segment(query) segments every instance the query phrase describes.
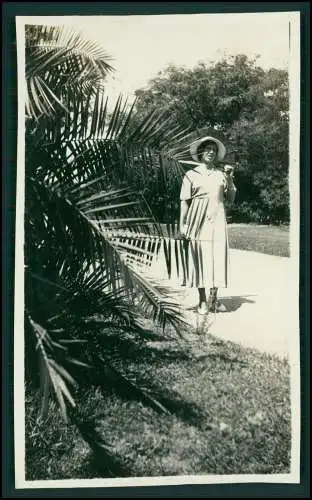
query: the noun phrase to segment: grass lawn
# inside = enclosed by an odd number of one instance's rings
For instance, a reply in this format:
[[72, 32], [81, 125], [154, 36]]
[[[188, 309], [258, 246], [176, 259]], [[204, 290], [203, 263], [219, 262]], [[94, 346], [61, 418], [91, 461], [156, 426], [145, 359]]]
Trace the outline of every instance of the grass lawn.
[[228, 224], [229, 243], [231, 248], [253, 251], [277, 256], [288, 257], [290, 256], [289, 243], [289, 226], [264, 226], [253, 224]]
[[[26, 397], [26, 474], [27, 480], [107, 477], [111, 475], [120, 476], [148, 476], [206, 474], [257, 474], [288, 473], [290, 468], [291, 427], [290, 420], [290, 369], [287, 361], [208, 336], [189, 334], [188, 350], [173, 342], [155, 342], [135, 350], [125, 349], [123, 360], [131, 377], [138, 385], [149, 388], [151, 396], [157, 399], [165, 413], [153, 401], [143, 403], [129, 391], [111, 390], [104, 373], [101, 385], [89, 387], [77, 397], [85, 416], [92, 415], [97, 418], [99, 431], [111, 448], [112, 453], [120, 457], [120, 462], [114, 465], [114, 472], [110, 472], [112, 463], [105, 459], [95, 459], [88, 446], [74, 426], [64, 424], [55, 403], [51, 403], [47, 422], [36, 417], [37, 397], [32, 393]], [[229, 224], [230, 247], [288, 257], [288, 228], [245, 224]]]
[[[128, 352], [126, 361], [133, 380], [142, 385], [149, 386], [151, 393], [168, 412], [164, 414], [153, 405], [141, 402], [135, 397], [119, 391], [110, 391], [107, 386], [90, 388], [78, 397], [85, 413], [97, 416], [99, 429], [114, 453], [120, 456], [122, 464], [115, 474], [119, 476], [151, 476], [197, 474], [251, 474], [288, 473], [290, 469], [290, 449], [291, 441], [289, 367], [286, 361], [207, 336], [193, 338], [190, 343], [191, 350], [187, 351], [173, 342], [153, 342], [139, 352]], [[26, 442], [27, 446], [26, 467], [28, 480], [43, 479], [87, 478], [110, 476], [108, 465], [102, 460], [95, 461], [88, 446], [74, 427], [64, 425], [56, 407], [52, 402], [48, 421], [42, 422], [35, 415], [36, 401], [34, 396], [28, 396], [26, 402]]]
[[[286, 257], [290, 257], [289, 238], [289, 226], [283, 225], [278, 226], [268, 225], [261, 225], [249, 223], [228, 223], [228, 231], [230, 248], [253, 251], [273, 255]], [[162, 230], [165, 234], [169, 234], [165, 224], [161, 224]]]

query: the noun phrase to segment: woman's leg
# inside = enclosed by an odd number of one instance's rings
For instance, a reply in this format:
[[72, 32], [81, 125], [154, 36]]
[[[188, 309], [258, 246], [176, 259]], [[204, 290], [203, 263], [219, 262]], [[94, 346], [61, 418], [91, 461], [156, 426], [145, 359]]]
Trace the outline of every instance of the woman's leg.
[[209, 309], [207, 301], [205, 288], [198, 288], [199, 296], [199, 300], [198, 313], [203, 314], [203, 315], [207, 313]]
[[205, 303], [207, 303], [206, 293], [205, 288], [198, 288], [199, 296], [199, 306], [200, 306]]
[[210, 289], [210, 297], [213, 305], [214, 304], [215, 304], [217, 300], [218, 289], [217, 287], [213, 287], [211, 288]]
[[210, 289], [209, 306], [210, 311], [215, 312], [226, 312], [226, 308], [224, 304], [223, 304], [217, 300], [218, 288], [216, 287], [214, 287]]
[[[218, 288], [216, 287], [212, 287], [214, 288], [210, 288], [210, 294], [209, 299], [210, 297], [210, 303], [213, 305], [215, 305], [217, 298]], [[198, 288], [199, 296], [199, 305], [201, 305], [203, 303], [207, 303], [206, 292], [205, 288]]]

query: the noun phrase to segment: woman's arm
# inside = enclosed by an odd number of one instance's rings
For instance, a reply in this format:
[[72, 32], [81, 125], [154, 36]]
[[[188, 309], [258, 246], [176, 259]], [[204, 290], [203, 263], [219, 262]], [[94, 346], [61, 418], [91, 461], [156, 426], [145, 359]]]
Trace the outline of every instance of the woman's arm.
[[231, 205], [234, 203], [237, 191], [237, 189], [233, 181], [233, 179], [229, 179], [227, 182], [226, 197], [227, 202], [230, 206]]
[[234, 203], [237, 191], [237, 189], [234, 183], [233, 174], [233, 167], [229, 166], [225, 166], [225, 179], [226, 183], [225, 188], [225, 194], [226, 200], [229, 205], [231, 205]]
[[184, 233], [184, 229], [186, 222], [187, 218], [187, 214], [190, 206], [191, 200], [180, 200], [180, 232], [183, 233]]
[[181, 188], [180, 195], [180, 218], [179, 231], [181, 235], [186, 235], [186, 228], [185, 226], [187, 218], [188, 211], [191, 203], [192, 193], [192, 182], [191, 178], [193, 173], [189, 170], [184, 176]]

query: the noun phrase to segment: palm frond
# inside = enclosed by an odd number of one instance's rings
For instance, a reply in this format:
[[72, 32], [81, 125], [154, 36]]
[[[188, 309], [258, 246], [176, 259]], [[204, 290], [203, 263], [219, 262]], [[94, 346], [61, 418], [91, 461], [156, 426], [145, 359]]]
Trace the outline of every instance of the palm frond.
[[[51, 393], [55, 395], [65, 421], [69, 416], [98, 456], [111, 457], [113, 453], [93, 423], [77, 419], [77, 385], [82, 373], [92, 373], [94, 355], [102, 352], [97, 347], [98, 338], [108, 345], [108, 331], [115, 330], [119, 336], [130, 336], [143, 342], [144, 336], [140, 324], [148, 316], [163, 328], [162, 338], [173, 335], [178, 340], [182, 337], [185, 324], [179, 306], [166, 298], [160, 287], [151, 281], [145, 273], [160, 251], [165, 251], [168, 274], [175, 263], [173, 249], [181, 251], [180, 247], [171, 243], [172, 230], [165, 238], [144, 196], [145, 185], [154, 181], [160, 190], [183, 174], [177, 159], [181, 159], [188, 136], [186, 131], [172, 125], [169, 114], [161, 114], [155, 109], [140, 120], [135, 110], [135, 102], [131, 107], [119, 96], [112, 113], [108, 114], [108, 100], [103, 87], [107, 73], [112, 71], [107, 55], [101, 48], [62, 28], [27, 25], [26, 30], [26, 79], [28, 94], [26, 109], [29, 119], [26, 124], [25, 283], [25, 301], [29, 330], [36, 341], [33, 351], [38, 354], [41, 368], [42, 411], [45, 415]], [[166, 407], [150, 392], [139, 385], [107, 358], [102, 363], [101, 379], [109, 372], [123, 387], [157, 410], [167, 411]], [[174, 327], [165, 332], [166, 325]]]
[[[168, 131], [160, 116], [153, 110], [133, 132], [133, 107], [123, 118], [121, 99], [117, 101], [115, 109], [106, 128], [106, 134], [103, 139], [103, 124], [106, 119], [106, 107], [104, 95], [96, 95], [96, 108], [88, 114], [90, 99], [78, 106], [76, 111], [71, 114], [71, 127], [67, 128], [63, 125], [60, 133], [51, 133], [46, 129], [46, 140], [52, 137], [52, 142], [43, 147], [43, 161], [36, 167], [36, 158], [30, 163], [32, 170], [32, 178], [42, 179], [35, 189], [50, 191], [48, 197], [50, 205], [51, 217], [46, 217], [50, 222], [43, 240], [54, 234], [54, 240], [62, 243], [62, 253], [65, 247], [70, 251], [66, 259], [67, 265], [76, 271], [85, 262], [94, 269], [102, 261], [102, 270], [108, 266], [112, 273], [110, 279], [114, 288], [120, 279], [120, 258], [125, 259], [126, 265], [149, 265], [157, 253], [159, 246], [155, 245], [151, 239], [151, 234], [161, 236], [160, 225], [156, 224], [142, 193], [118, 187], [123, 184], [131, 185], [139, 179], [143, 186], [145, 178], [157, 175], [159, 189], [163, 188], [159, 180], [166, 184], [172, 180], [181, 178], [183, 170], [177, 161], [165, 150], [163, 155], [149, 146], [149, 134], [155, 144], [175, 137], [176, 149], [185, 143], [185, 132], [174, 129]], [[80, 129], [80, 135], [78, 141], [73, 134]], [[124, 283], [133, 285], [133, 281], [128, 277]], [[38, 205], [43, 203], [39, 194]], [[163, 172], [162, 178], [159, 177], [159, 172]], [[125, 229], [131, 234], [124, 234]], [[45, 213], [44, 206], [41, 213]]]
[[[75, 402], [68, 388], [67, 382], [76, 387], [76, 382], [66, 370], [61, 366], [51, 357], [51, 353], [53, 350], [50, 337], [48, 331], [39, 324], [37, 323], [29, 316], [28, 319], [37, 340], [37, 344], [41, 362], [42, 372], [43, 403], [42, 408], [42, 415], [45, 415], [47, 411], [48, 396], [52, 386], [59, 403], [64, 420], [68, 421], [65, 399], [69, 402], [72, 407], [75, 407]], [[48, 351], [50, 352], [50, 356], [48, 355]]]
[[[171, 152], [175, 148], [179, 149], [185, 140], [185, 132], [171, 127], [168, 116], [160, 115], [155, 109], [138, 124], [133, 105], [130, 109], [119, 97], [111, 117], [107, 113], [107, 99], [102, 89], [85, 88], [84, 93], [76, 94], [70, 86], [52, 78], [44, 81], [48, 86], [53, 82], [67, 88], [63, 102], [69, 112], [64, 112], [60, 105], [55, 105], [54, 115], [49, 112], [49, 93], [45, 86], [41, 99], [33, 101], [31, 113], [40, 110], [44, 114], [37, 123], [28, 125], [26, 157], [26, 263], [29, 267], [31, 278], [27, 280], [30, 293], [26, 303], [35, 321], [54, 336], [45, 335], [46, 344], [40, 343], [41, 348], [62, 350], [67, 341], [78, 340], [84, 330], [101, 317], [100, 311], [105, 311], [102, 326], [114, 322], [124, 328], [136, 328], [137, 315], [148, 315], [164, 328], [168, 323], [180, 337], [185, 324], [178, 305], [166, 300], [159, 289], [144, 275], [144, 269], [151, 265], [164, 242], [160, 226], [155, 220], [142, 192], [145, 183], [154, 177], [166, 183], [181, 171]], [[42, 356], [44, 401], [48, 400], [49, 392], [54, 391], [65, 418], [67, 406], [72, 407], [75, 401], [69, 389], [72, 382], [71, 375], [64, 364], [51, 356]], [[46, 47], [36, 60], [36, 72], [44, 62], [44, 57], [50, 57], [49, 65], [54, 65], [58, 58], [68, 58], [68, 54], [49, 51]], [[78, 367], [87, 364], [83, 358], [72, 356], [65, 350], [68, 362]], [[44, 34], [45, 43], [52, 45], [51, 34], [48, 29]], [[29, 73], [29, 81], [37, 77], [35, 71]]]
[[[155, 319], [160, 318], [162, 322], [168, 322], [177, 325], [179, 316], [177, 312], [171, 310], [166, 302], [162, 302], [158, 292], [152, 288], [147, 279], [139, 276], [135, 270], [152, 262], [153, 258], [157, 253], [159, 247], [152, 242], [154, 238], [144, 233], [140, 235], [137, 230], [142, 218], [134, 217], [133, 223], [136, 230], [126, 236], [120, 232], [120, 224], [124, 225], [124, 219], [128, 220], [127, 227], [131, 227], [131, 217], [120, 217], [120, 214], [128, 214], [129, 205], [133, 213], [133, 207], [137, 206], [139, 210], [142, 208], [138, 200], [112, 204], [109, 197], [96, 209], [82, 209], [66, 198], [61, 197], [48, 187], [40, 184], [33, 179], [30, 185], [33, 189], [29, 194], [33, 201], [37, 199], [37, 205], [43, 207], [36, 214], [37, 219], [46, 215], [46, 223], [33, 222], [37, 229], [41, 227], [40, 235], [34, 235], [38, 241], [45, 241], [49, 253], [53, 248], [53, 256], [54, 262], [62, 262], [59, 272], [64, 284], [67, 274], [73, 275], [79, 273], [81, 268], [101, 269], [102, 273], [105, 269], [107, 283], [115, 290], [128, 286], [131, 290], [140, 288], [144, 292], [150, 307], [154, 308]], [[119, 216], [112, 218], [108, 217], [104, 220], [104, 224], [93, 218], [94, 210], [101, 211], [101, 217], [117, 208]], [[151, 220], [146, 216], [144, 223]]]
[[84, 39], [81, 35], [63, 27], [30, 25], [25, 25], [26, 54], [26, 77], [28, 88], [28, 98], [26, 104], [26, 111], [28, 116], [37, 118], [42, 114], [50, 114], [55, 112], [54, 107], [57, 104], [65, 107], [66, 94], [71, 90], [82, 97], [93, 92], [113, 69], [109, 63], [110, 58], [104, 50], [96, 44]]

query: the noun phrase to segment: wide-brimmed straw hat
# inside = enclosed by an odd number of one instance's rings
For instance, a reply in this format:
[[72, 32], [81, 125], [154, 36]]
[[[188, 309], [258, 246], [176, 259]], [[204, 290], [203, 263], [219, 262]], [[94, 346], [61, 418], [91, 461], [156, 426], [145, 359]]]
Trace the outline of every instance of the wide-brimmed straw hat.
[[223, 143], [219, 140], [211, 136], [206, 136], [193, 142], [190, 147], [190, 153], [194, 161], [200, 162], [201, 161], [199, 157], [198, 156], [198, 148], [207, 142], [213, 142], [217, 147], [217, 155], [216, 160], [220, 162], [224, 158], [226, 153], [226, 149]]

